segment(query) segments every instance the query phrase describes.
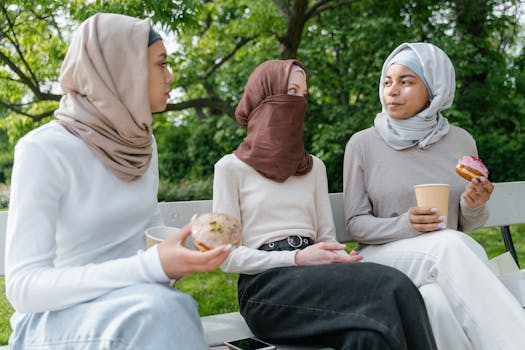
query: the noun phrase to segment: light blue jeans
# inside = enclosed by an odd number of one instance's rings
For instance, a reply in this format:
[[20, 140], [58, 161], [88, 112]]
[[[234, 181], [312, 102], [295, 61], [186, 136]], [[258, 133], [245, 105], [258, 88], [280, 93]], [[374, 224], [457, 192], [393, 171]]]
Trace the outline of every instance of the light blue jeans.
[[14, 330], [9, 340], [12, 350], [25, 349], [46, 349], [61, 350], [72, 349], [76, 350], [129, 349], [137, 350], [144, 349], [153, 350], [158, 349], [199, 350], [209, 349], [205, 342], [196, 303], [192, 297], [173, 288], [158, 284], [140, 284], [116, 290], [88, 302], [76, 305], [66, 309], [41, 313], [27, 314], [13, 325]]

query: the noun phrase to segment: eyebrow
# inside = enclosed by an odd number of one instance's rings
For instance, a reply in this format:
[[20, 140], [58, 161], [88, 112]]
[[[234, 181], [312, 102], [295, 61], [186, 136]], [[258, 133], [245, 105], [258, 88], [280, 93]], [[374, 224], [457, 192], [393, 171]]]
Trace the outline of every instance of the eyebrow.
[[163, 58], [167, 58], [167, 54], [163, 52], [158, 55]]
[[[415, 75], [411, 74], [404, 74], [399, 76], [401, 77], [399, 78], [408, 78], [406, 77], [414, 78], [418, 78]], [[392, 77], [388, 75], [386, 75], [385, 78], [392, 79]]]

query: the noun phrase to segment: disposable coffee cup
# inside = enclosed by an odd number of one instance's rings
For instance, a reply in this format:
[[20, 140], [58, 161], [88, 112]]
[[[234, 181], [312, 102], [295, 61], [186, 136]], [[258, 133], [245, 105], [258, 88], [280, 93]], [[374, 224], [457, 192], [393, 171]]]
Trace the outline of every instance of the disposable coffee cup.
[[[422, 184], [414, 186], [417, 204], [418, 207], [433, 208], [437, 208], [438, 210], [437, 215], [442, 216], [448, 217], [448, 208], [449, 192], [450, 186], [447, 184]], [[444, 223], [446, 224], [446, 219]]]
[[162, 226], [156, 226], [145, 229], [145, 233], [146, 243], [146, 248], [150, 248], [150, 247], [163, 241], [174, 234], [180, 229], [176, 227]]

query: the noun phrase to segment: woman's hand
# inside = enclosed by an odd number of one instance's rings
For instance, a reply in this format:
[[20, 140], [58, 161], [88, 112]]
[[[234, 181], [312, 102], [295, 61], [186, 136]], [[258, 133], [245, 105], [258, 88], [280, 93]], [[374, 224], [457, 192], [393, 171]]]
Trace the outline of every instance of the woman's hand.
[[307, 247], [297, 252], [295, 258], [296, 265], [315, 265], [337, 263], [349, 263], [361, 261], [362, 257], [358, 255], [354, 250], [348, 255], [341, 255], [337, 253], [337, 251], [346, 249], [345, 245], [337, 243], [329, 243], [321, 242]]
[[192, 250], [184, 246], [184, 242], [191, 232], [191, 223], [188, 223], [175, 234], [164, 241], [158, 244], [158, 250], [162, 268], [168, 277], [174, 279], [179, 279], [194, 272], [198, 272], [211, 271], [217, 268], [226, 259], [229, 254], [231, 249], [231, 245], [223, 245], [208, 251], [204, 252]]
[[413, 207], [409, 209], [409, 220], [411, 224], [416, 231], [423, 232], [431, 232], [446, 228], [444, 221], [447, 217], [436, 215], [437, 209], [435, 208]]
[[486, 203], [489, 199], [494, 189], [494, 185], [487, 179], [481, 176], [480, 180], [473, 178], [468, 184], [465, 191], [463, 192], [462, 196], [465, 203], [469, 208], [476, 208], [481, 206]]

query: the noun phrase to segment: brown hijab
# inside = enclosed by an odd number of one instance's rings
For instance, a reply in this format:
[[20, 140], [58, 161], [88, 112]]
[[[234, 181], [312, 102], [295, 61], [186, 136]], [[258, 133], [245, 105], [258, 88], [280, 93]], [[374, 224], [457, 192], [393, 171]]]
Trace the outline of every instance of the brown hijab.
[[303, 142], [303, 126], [307, 102], [304, 97], [287, 94], [288, 81], [292, 65], [297, 65], [304, 69], [301, 63], [296, 60], [271, 60], [263, 63], [256, 68], [249, 78], [242, 98], [236, 109], [235, 115], [238, 122], [242, 125], [247, 125], [247, 136], [234, 152], [237, 157], [255, 169], [264, 176], [272, 180], [283, 182], [293, 175], [305, 175], [312, 169], [313, 163], [311, 155], [306, 153]]
[[148, 38], [150, 30], [149, 21], [116, 14], [96, 14], [85, 21], [75, 33], [61, 68], [60, 80], [61, 86], [65, 93], [55, 114], [60, 123], [69, 131], [83, 140], [114, 174], [125, 181], [132, 181], [140, 178], [148, 169], [151, 161], [153, 140], [151, 128], [152, 117], [149, 104], [147, 62], [148, 56]]

